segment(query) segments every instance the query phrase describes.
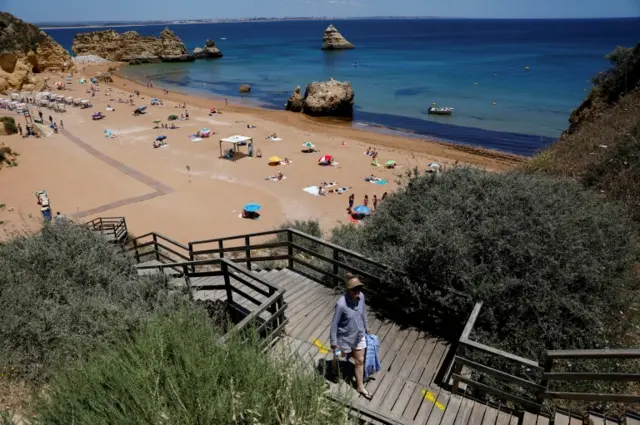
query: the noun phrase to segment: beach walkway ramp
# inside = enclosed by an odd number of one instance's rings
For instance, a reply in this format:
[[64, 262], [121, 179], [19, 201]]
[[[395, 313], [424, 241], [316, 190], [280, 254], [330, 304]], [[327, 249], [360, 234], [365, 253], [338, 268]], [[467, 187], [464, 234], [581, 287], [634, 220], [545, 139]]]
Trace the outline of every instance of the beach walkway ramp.
[[[633, 404], [640, 402], [640, 396], [633, 394], [605, 394], [564, 392], [553, 388], [552, 384], [568, 378], [634, 380], [638, 374], [612, 373], [606, 374], [558, 371], [553, 362], [561, 359], [640, 359], [640, 349], [574, 350], [549, 351], [543, 365], [470, 339], [474, 325], [481, 311], [482, 303], [476, 303], [457, 341], [446, 341], [421, 329], [404, 328], [379, 312], [374, 303], [368, 310], [369, 332], [378, 336], [380, 342], [379, 353], [382, 368], [365, 386], [372, 396], [369, 401], [354, 390], [351, 363], [342, 360], [340, 380], [326, 379], [327, 396], [349, 407], [351, 415], [362, 423], [397, 425], [627, 425], [640, 425], [640, 416], [634, 412], [617, 410], [614, 417], [602, 411], [572, 411], [559, 407], [561, 400], [610, 401]], [[377, 279], [375, 269], [389, 267], [374, 260], [294, 229], [284, 229], [222, 238], [194, 241], [184, 244], [154, 232], [132, 238], [123, 236], [127, 226], [123, 218], [113, 217], [93, 220], [88, 226], [118, 244], [136, 259], [139, 274], [164, 273], [171, 288], [189, 288], [195, 299], [223, 303], [230, 312], [236, 331], [253, 325], [261, 335], [265, 352], [298, 358], [304, 367], [324, 375], [331, 375], [330, 327], [336, 301], [341, 294], [345, 271], [358, 275], [366, 285]], [[521, 365], [522, 369], [537, 373], [540, 378], [522, 378], [482, 363], [468, 353], [473, 350]], [[482, 377], [491, 377], [511, 385], [514, 391], [490, 382]]]

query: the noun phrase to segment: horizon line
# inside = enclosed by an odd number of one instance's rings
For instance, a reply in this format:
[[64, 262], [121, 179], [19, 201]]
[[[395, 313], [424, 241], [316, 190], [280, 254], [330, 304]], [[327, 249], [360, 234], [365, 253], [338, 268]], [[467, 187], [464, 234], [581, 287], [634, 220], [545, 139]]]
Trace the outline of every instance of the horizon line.
[[437, 16], [410, 16], [400, 15], [396, 16], [392, 15], [388, 16], [384, 15], [374, 15], [372, 16], [357, 16], [343, 17], [321, 16], [303, 16], [297, 17], [279, 16], [251, 17], [229, 18], [183, 18], [163, 19], [141, 20], [113, 20], [91, 21], [32, 21], [35, 25], [42, 24], [83, 24], [87, 25], [94, 24], [116, 24], [139, 23], [168, 23], [182, 21], [189, 21], [198, 22], [228, 20], [242, 21], [255, 20], [331, 20], [368, 19], [440, 19], [463, 20], [596, 20], [619, 19], [640, 19], [640, 16], [633, 17], [627, 16], [593, 17], [490, 17], [459, 17]]

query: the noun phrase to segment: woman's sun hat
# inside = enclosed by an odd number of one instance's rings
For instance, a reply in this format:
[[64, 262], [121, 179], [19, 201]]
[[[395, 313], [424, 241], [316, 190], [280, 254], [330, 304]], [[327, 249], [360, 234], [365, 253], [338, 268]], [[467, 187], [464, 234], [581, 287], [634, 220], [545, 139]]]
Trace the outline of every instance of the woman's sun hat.
[[349, 290], [359, 287], [363, 287], [364, 286], [359, 279], [359, 278], [350, 274], [347, 274], [346, 283], [346, 288]]

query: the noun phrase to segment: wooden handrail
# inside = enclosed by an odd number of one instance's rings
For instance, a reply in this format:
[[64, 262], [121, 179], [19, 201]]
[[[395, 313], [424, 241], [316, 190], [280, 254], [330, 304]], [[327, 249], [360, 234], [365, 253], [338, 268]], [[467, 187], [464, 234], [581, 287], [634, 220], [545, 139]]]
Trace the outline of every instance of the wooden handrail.
[[584, 349], [582, 350], [551, 350], [547, 352], [547, 358], [554, 359], [640, 359], [640, 349]]
[[191, 241], [190, 244], [195, 245], [209, 243], [216, 243], [222, 241], [226, 241], [238, 239], [243, 239], [247, 237], [254, 237], [274, 235], [284, 233], [290, 229], [277, 229], [268, 231], [251, 233], [226, 237], [212, 239], [204, 240]]

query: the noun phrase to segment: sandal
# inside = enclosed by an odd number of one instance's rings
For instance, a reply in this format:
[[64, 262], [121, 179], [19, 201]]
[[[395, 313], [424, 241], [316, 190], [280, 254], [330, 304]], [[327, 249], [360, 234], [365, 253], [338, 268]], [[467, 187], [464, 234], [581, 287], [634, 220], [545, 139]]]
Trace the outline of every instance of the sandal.
[[358, 391], [359, 394], [369, 401], [372, 399], [372, 395], [365, 389]]

